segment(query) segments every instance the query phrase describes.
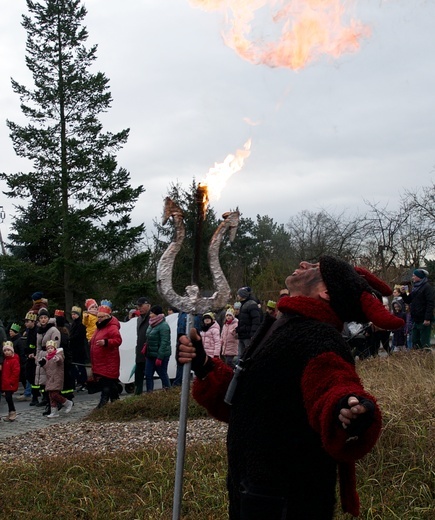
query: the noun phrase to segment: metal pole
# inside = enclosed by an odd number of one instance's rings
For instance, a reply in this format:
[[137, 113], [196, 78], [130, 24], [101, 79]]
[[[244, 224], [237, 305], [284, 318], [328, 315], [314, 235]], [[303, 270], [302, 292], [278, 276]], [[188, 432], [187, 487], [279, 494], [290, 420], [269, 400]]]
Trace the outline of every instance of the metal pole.
[[[182, 385], [180, 401], [179, 424], [179, 428], [177, 442], [177, 447], [176, 470], [174, 487], [173, 508], [173, 513], [172, 520], [180, 520], [182, 498], [183, 482], [185, 455], [186, 436], [187, 432], [188, 406], [190, 389], [190, 383], [191, 361], [183, 366]], [[188, 335], [193, 322], [193, 318], [192, 314], [188, 314], [186, 324], [186, 334]]]

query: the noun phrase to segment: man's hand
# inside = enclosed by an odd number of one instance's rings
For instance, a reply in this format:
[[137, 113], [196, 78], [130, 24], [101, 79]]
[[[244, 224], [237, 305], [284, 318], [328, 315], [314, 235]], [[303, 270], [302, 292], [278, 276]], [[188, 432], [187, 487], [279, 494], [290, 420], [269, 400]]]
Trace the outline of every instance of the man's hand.
[[179, 338], [178, 360], [180, 364], [184, 364], [192, 362], [192, 369], [200, 379], [204, 379], [213, 368], [213, 363], [210, 357], [206, 355], [201, 338], [196, 329], [193, 327], [190, 331], [190, 338], [184, 335]]
[[[180, 364], [184, 364], [193, 361], [193, 359], [197, 358], [198, 356], [196, 349], [193, 345], [192, 341], [195, 341], [196, 344], [201, 341], [200, 335], [197, 333], [196, 329], [192, 328], [190, 332], [190, 338], [185, 335], [180, 336], [179, 341], [179, 347], [178, 360]], [[203, 355], [205, 356], [205, 351]], [[202, 360], [205, 361], [205, 359]]]
[[343, 429], [347, 429], [351, 422], [361, 415], [368, 411], [366, 407], [362, 404], [360, 404], [360, 401], [355, 397], [351, 395], [348, 399], [349, 408], [340, 408], [339, 420], [341, 421]]
[[201, 337], [195, 328], [190, 329], [190, 339], [186, 336], [181, 336], [179, 340], [180, 344], [179, 349], [178, 359], [181, 364], [192, 362], [192, 370], [195, 371], [202, 368], [207, 361], [208, 357], [205, 352], [202, 342]]

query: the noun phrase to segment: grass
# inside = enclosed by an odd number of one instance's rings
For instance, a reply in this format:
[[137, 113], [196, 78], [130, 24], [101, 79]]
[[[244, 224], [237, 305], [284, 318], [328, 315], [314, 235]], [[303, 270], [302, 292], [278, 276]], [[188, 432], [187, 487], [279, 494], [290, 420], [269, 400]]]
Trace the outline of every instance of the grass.
[[[60, 458], [44, 459], [25, 464], [3, 464], [0, 468], [0, 508], [3, 518], [34, 520], [100, 520], [171, 519], [175, 468], [175, 453], [173, 447], [162, 446], [135, 452], [120, 452], [109, 455], [77, 455], [72, 458]], [[361, 520], [433, 520], [435, 516], [435, 416], [434, 412], [435, 392], [435, 355], [411, 352], [395, 355], [383, 360], [366, 360], [358, 363], [358, 370], [367, 388], [377, 397], [384, 414], [384, 431], [375, 449], [357, 465], [358, 486], [362, 508]], [[225, 487], [226, 461], [224, 442], [211, 445], [197, 445], [187, 448], [183, 487], [182, 518], [186, 520], [227, 519], [227, 501]], [[129, 397], [114, 405], [92, 413], [88, 420], [100, 421], [115, 420], [133, 420], [141, 418], [172, 420], [178, 417], [179, 392], [173, 390], [142, 397]], [[203, 411], [190, 400], [190, 417], [203, 417]], [[336, 520], [350, 519], [348, 515], [337, 512]]]

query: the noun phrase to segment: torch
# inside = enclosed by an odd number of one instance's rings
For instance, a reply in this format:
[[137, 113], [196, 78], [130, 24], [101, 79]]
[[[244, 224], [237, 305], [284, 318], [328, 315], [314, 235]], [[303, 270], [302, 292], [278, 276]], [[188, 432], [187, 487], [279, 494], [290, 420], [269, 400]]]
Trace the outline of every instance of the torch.
[[[179, 430], [177, 440], [177, 451], [176, 470], [174, 486], [173, 509], [172, 520], [179, 520], [181, 510], [184, 467], [187, 430], [188, 408], [190, 385], [191, 361], [183, 366], [182, 383], [181, 389], [179, 419]], [[207, 210], [208, 200], [207, 186], [199, 183], [196, 194], [196, 223], [193, 264], [192, 273], [192, 285], [199, 286], [200, 262], [201, 249], [203, 232], [203, 226]], [[186, 325], [186, 333], [187, 335], [193, 325], [194, 318], [193, 313], [194, 308], [187, 316]]]
[[[192, 285], [186, 287], [184, 296], [178, 295], [172, 286], [172, 274], [176, 256], [180, 250], [185, 236], [184, 216], [182, 211], [172, 199], [166, 196], [163, 217], [163, 225], [171, 218], [175, 229], [174, 237], [160, 259], [157, 268], [157, 289], [162, 298], [172, 305], [188, 315], [186, 333], [191, 329], [194, 314], [203, 314], [211, 310], [218, 310], [224, 307], [231, 295], [230, 287], [220, 265], [219, 258], [219, 249], [224, 236], [228, 232], [230, 242], [234, 240], [239, 222], [240, 215], [238, 210], [227, 212], [223, 214], [221, 222], [211, 238], [208, 251], [208, 259], [213, 285], [215, 292], [211, 297], [201, 297], [199, 288], [200, 256], [202, 241], [203, 224], [206, 217], [209, 189], [217, 200], [220, 196], [220, 192], [230, 176], [242, 169], [245, 159], [250, 156], [251, 140], [247, 140], [242, 149], [238, 149], [234, 154], [229, 154], [222, 163], [217, 163], [209, 170], [205, 182], [198, 185], [196, 195], [197, 215], [192, 276]], [[191, 364], [184, 364], [183, 371], [177, 452], [176, 473], [174, 491], [173, 520], [179, 520], [180, 516], [187, 423], [187, 409], [189, 396]]]
[[[222, 221], [212, 236], [208, 251], [208, 259], [215, 292], [211, 297], [201, 297], [199, 287], [199, 272], [203, 222], [205, 218], [208, 200], [206, 185], [199, 185], [196, 196], [197, 210], [197, 226], [195, 240], [193, 269], [192, 274], [192, 285], [186, 287], [185, 295], [181, 296], [176, 293], [172, 286], [172, 274], [176, 256], [180, 249], [185, 236], [184, 217], [182, 211], [174, 201], [167, 196], [162, 220], [164, 225], [171, 217], [175, 228], [175, 233], [172, 241], [161, 257], [157, 267], [157, 288], [161, 296], [170, 304], [188, 314], [187, 325], [187, 333], [193, 323], [193, 315], [223, 308], [230, 298], [230, 288], [219, 262], [219, 249], [225, 233], [228, 232], [231, 241], [235, 238], [240, 216], [238, 210], [225, 213]], [[189, 397], [191, 364], [187, 363], [183, 368], [182, 387], [180, 401], [179, 432], [178, 433], [176, 471], [174, 489], [173, 520], [180, 518], [187, 424], [187, 410]]]

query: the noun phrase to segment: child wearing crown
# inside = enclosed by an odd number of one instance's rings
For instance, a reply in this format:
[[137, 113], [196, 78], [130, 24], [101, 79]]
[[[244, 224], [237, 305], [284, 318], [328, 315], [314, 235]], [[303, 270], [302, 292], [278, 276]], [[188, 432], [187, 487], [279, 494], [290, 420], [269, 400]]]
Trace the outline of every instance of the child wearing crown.
[[18, 390], [20, 374], [20, 360], [18, 354], [15, 353], [13, 343], [10, 341], [6, 341], [3, 346], [3, 353], [4, 357], [2, 370], [1, 373], [1, 390], [4, 392], [6, 401], [8, 405], [8, 416], [4, 418], [4, 421], [11, 422], [15, 420], [17, 415], [13, 401], [13, 393]]

